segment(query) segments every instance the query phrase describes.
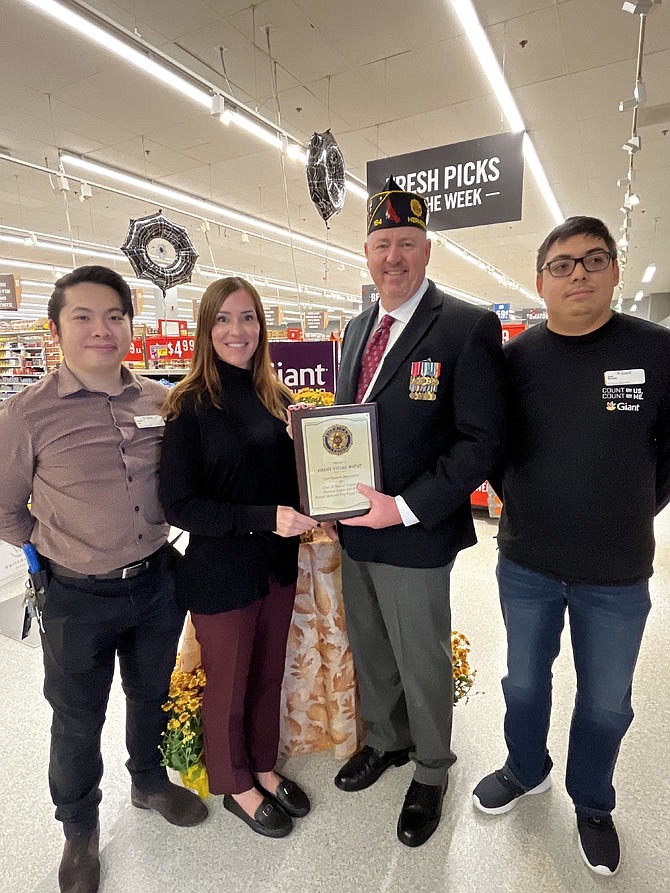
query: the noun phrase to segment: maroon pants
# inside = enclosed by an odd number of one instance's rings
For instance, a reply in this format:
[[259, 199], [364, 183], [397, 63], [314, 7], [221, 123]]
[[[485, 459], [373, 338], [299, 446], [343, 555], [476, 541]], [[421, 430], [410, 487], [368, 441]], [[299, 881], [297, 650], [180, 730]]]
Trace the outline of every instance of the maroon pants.
[[211, 615], [191, 613], [202, 654], [202, 664], [207, 678], [203, 703], [205, 757], [211, 793], [240, 793], [254, 787], [254, 773], [270, 771], [274, 768], [278, 752], [281, 690], [284, 672], [286, 645], [297, 584], [281, 586], [271, 577], [268, 596], [242, 609]]

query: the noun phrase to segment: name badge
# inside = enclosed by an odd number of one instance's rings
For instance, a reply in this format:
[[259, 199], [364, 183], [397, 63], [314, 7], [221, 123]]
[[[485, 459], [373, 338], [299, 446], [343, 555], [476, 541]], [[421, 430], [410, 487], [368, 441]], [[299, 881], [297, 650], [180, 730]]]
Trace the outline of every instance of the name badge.
[[138, 428], [144, 428], [165, 427], [165, 421], [161, 415], [146, 415], [144, 416], [134, 416], [134, 422]]
[[604, 374], [605, 385], [613, 386], [616, 385], [636, 385], [645, 383], [645, 369], [625, 369], [623, 370], [616, 370], [606, 371]]

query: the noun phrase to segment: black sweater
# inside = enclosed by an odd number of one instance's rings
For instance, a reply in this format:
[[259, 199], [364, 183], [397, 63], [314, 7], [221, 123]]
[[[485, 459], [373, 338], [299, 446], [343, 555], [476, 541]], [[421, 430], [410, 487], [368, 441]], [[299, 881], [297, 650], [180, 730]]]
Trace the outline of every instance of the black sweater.
[[[654, 551], [653, 516], [670, 500], [670, 330], [627, 316], [614, 315], [602, 328], [580, 337], [557, 336], [542, 323], [512, 340], [505, 349], [511, 394], [510, 454], [503, 479], [504, 506], [498, 540], [502, 554], [518, 564], [574, 582], [601, 584], [625, 584], [651, 575]], [[614, 384], [611, 372], [619, 370], [645, 370], [628, 378], [644, 379], [644, 383]]]
[[160, 472], [160, 494], [168, 522], [190, 533], [189, 545], [177, 571], [177, 599], [181, 606], [199, 613], [211, 614], [242, 608], [267, 595], [270, 573], [284, 585], [297, 579], [298, 538], [281, 538], [275, 534], [277, 505], [298, 506], [297, 484], [292, 443], [285, 430], [285, 424], [270, 414], [256, 396], [250, 372], [217, 360], [223, 391], [221, 411], [213, 406], [207, 395], [199, 405], [193, 396], [187, 397], [178, 417], [166, 423]]

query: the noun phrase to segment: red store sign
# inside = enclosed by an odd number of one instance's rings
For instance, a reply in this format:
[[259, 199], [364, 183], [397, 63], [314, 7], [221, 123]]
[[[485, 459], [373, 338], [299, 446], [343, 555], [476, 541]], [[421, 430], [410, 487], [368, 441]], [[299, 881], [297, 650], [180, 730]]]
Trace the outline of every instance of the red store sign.
[[144, 363], [144, 356], [143, 341], [142, 337], [136, 337], [132, 341], [128, 352], [124, 359], [124, 362], [140, 363]]
[[184, 336], [146, 336], [146, 344], [147, 360], [152, 361], [161, 360], [165, 361], [169, 364], [170, 360], [176, 360], [183, 361], [192, 359], [194, 347], [194, 337]]

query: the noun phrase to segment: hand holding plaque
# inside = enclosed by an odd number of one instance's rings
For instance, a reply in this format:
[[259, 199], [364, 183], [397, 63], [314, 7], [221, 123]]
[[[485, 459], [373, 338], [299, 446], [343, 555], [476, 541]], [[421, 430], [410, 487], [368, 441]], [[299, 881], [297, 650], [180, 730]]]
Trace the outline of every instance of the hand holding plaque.
[[377, 490], [381, 490], [381, 470], [377, 421], [376, 404], [370, 403], [293, 410], [291, 414], [302, 512], [319, 521], [348, 518], [366, 514], [370, 506], [369, 500], [357, 491], [357, 484], [361, 482]]

